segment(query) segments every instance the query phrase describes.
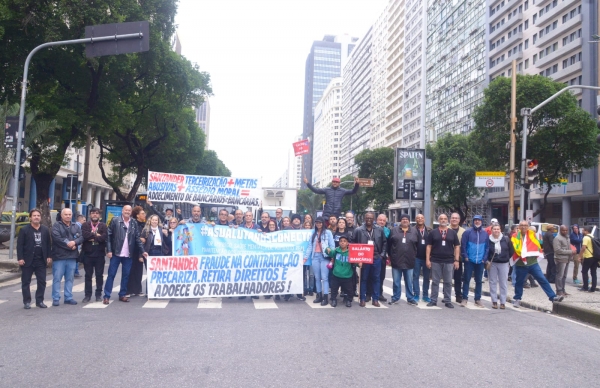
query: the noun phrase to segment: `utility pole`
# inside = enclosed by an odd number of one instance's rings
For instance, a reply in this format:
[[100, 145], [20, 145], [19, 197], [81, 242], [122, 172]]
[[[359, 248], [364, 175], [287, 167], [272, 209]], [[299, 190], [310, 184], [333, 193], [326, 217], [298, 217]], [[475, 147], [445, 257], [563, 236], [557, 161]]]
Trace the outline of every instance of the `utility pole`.
[[[515, 179], [515, 159], [516, 137], [515, 133], [517, 117], [516, 116], [516, 61], [512, 60], [512, 74], [511, 97], [511, 120], [510, 125], [511, 129], [510, 136], [510, 169], [509, 192], [508, 214], [509, 212], [508, 222], [510, 228], [514, 223], [514, 201]], [[523, 206], [522, 202], [520, 206]]]
[[[81, 190], [81, 199], [85, 201], [87, 205], [89, 205], [87, 202], [88, 185], [89, 177], [89, 164], [90, 158], [91, 142], [91, 138], [90, 129], [88, 128], [86, 136], [87, 137], [86, 142], [84, 162], [83, 180]], [[97, 203], [96, 206], [100, 206]]]

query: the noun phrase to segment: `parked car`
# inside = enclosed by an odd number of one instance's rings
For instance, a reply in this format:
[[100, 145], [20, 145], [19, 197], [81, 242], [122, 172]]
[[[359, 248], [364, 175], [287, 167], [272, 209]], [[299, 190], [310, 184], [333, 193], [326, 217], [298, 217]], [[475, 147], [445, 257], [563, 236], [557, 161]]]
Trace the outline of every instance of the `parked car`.
[[[2, 212], [0, 224], [0, 244], [10, 240], [10, 234], [11, 224], [12, 212]], [[29, 220], [29, 214], [25, 212], [17, 212], [16, 215], [16, 225], [15, 238], [18, 234], [20, 229], [23, 225], [27, 225], [30, 221]]]

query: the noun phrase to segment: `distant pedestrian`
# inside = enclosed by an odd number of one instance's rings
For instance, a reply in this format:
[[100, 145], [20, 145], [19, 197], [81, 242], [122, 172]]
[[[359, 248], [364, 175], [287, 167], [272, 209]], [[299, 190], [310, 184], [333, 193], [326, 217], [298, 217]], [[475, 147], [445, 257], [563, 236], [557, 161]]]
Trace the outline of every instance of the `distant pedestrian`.
[[415, 218], [416, 223], [415, 228], [418, 234], [418, 240], [417, 251], [415, 261], [415, 266], [413, 272], [413, 286], [414, 300], [418, 303], [421, 288], [419, 279], [422, 268], [423, 274], [422, 301], [428, 303], [432, 300], [429, 298], [430, 276], [430, 270], [426, 265], [426, 258], [427, 238], [432, 229], [425, 225], [425, 218], [422, 214], [418, 214]]
[[35, 299], [36, 306], [40, 308], [48, 308], [44, 303], [44, 296], [46, 285], [46, 266], [52, 264], [51, 251], [51, 243], [50, 232], [48, 228], [41, 224], [41, 211], [35, 207], [29, 212], [30, 224], [22, 227], [19, 231], [17, 242], [17, 256], [18, 262], [21, 267], [21, 277], [24, 308], [31, 309], [31, 296], [30, 285], [33, 273], [35, 273], [37, 284]]
[[538, 281], [540, 285], [548, 297], [550, 301], [559, 302], [563, 300], [564, 296], [557, 296], [544, 276], [538, 263], [538, 258], [543, 252], [535, 231], [530, 230], [528, 221], [524, 220], [519, 223], [519, 230], [516, 235], [511, 239], [517, 260], [514, 266], [513, 276], [516, 276], [516, 282], [513, 306], [519, 308], [523, 293], [523, 287], [527, 276], [532, 275], [534, 279]]
[[60, 289], [62, 278], [65, 277], [64, 292], [64, 304], [76, 305], [77, 303], [73, 298], [72, 289], [75, 269], [79, 255], [77, 248], [83, 241], [80, 227], [71, 221], [72, 217], [72, 211], [68, 207], [61, 210], [61, 221], [56, 222], [52, 227], [52, 245], [53, 251], [52, 255], [53, 261], [53, 285], [52, 290], [53, 306], [59, 306], [60, 296]]
[[492, 233], [489, 237], [489, 241], [488, 258], [487, 262], [489, 267], [489, 285], [493, 309], [498, 309], [498, 299], [497, 288], [499, 285], [500, 295], [500, 309], [505, 309], [508, 290], [508, 278], [509, 262], [514, 253], [514, 249], [509, 237], [502, 235], [500, 225], [497, 224], [492, 227]]
[[576, 285], [581, 284], [578, 278], [579, 268], [579, 264], [581, 257], [581, 252], [583, 236], [582, 232], [581, 232], [578, 224], [574, 224], [572, 227], [572, 230], [569, 237], [570, 237], [571, 244], [575, 246], [576, 250], [576, 254], [573, 261], [574, 265], [573, 272], [573, 283]]
[[90, 221], [82, 223], [82, 235], [84, 240], [82, 247], [84, 254], [85, 284], [85, 296], [82, 303], [90, 302], [92, 294], [92, 280], [95, 272], [96, 284], [95, 297], [97, 302], [102, 300], [102, 296], [104, 279], [104, 273], [106, 249], [106, 241], [108, 237], [108, 232], [106, 224], [100, 221], [100, 210], [94, 207], [90, 212]]
[[566, 277], [568, 272], [569, 262], [575, 254], [571, 247], [571, 242], [569, 238], [569, 231], [567, 226], [561, 225], [559, 230], [559, 234], [553, 239], [554, 259], [556, 264], [555, 273], [555, 287], [557, 295], [562, 296], [566, 296], [568, 295], [565, 290]]
[[[581, 250], [582, 254], [579, 260], [582, 264], [582, 269], [583, 287], [578, 290], [582, 291], [595, 292], [597, 281], [597, 275], [598, 261], [593, 256], [593, 247], [591, 231], [594, 229], [590, 226], [584, 226], [583, 233], [582, 248]], [[589, 272], [591, 272], [591, 287], [589, 287]]]
[[554, 283], [556, 275], [555, 276], [556, 267], [554, 258], [554, 254], [553, 241], [555, 237], [555, 233], [557, 232], [555, 225], [548, 225], [546, 231], [543, 235], [543, 245], [544, 255], [547, 261], [547, 264], [545, 276], [549, 283]]
[[439, 227], [430, 232], [427, 239], [426, 262], [427, 267], [431, 269], [432, 273], [431, 301], [426, 306], [433, 307], [437, 305], [440, 280], [443, 280], [443, 303], [448, 308], [454, 308], [451, 302], [452, 274], [459, 268], [460, 246], [460, 242], [457, 233], [452, 229], [448, 227], [448, 217], [444, 214], [439, 214], [438, 219]]
[[413, 288], [413, 273], [419, 241], [418, 233], [416, 229], [410, 226], [409, 217], [406, 213], [400, 216], [400, 226], [394, 227], [391, 231], [388, 241], [389, 259], [392, 267], [393, 283], [393, 294], [389, 303], [390, 305], [399, 302], [401, 295], [401, 280], [404, 276], [405, 290], [408, 305], [418, 305], [414, 299]]
[[461, 241], [461, 255], [464, 260], [464, 282], [462, 292], [462, 297], [461, 306], [466, 308], [468, 301], [468, 297], [471, 278], [474, 276], [475, 280], [475, 289], [474, 298], [475, 306], [479, 307], [483, 307], [481, 300], [482, 284], [482, 280], [485, 264], [488, 259], [489, 234], [482, 228], [482, 215], [475, 215], [473, 218], [473, 227], [464, 232]]
[[319, 303], [323, 306], [328, 305], [329, 279], [329, 270], [328, 265], [331, 261], [326, 256], [326, 249], [335, 247], [333, 236], [329, 230], [325, 228], [323, 217], [318, 217], [315, 221], [315, 228], [304, 255], [304, 264], [310, 263], [315, 277], [317, 296], [313, 303]]

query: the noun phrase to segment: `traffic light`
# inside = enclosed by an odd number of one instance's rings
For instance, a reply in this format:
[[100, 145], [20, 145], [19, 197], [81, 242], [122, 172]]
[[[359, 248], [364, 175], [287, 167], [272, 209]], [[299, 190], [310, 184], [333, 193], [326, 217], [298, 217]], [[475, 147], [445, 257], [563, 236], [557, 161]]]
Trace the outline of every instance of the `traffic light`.
[[528, 159], [527, 162], [527, 182], [525, 182], [530, 184], [534, 183], [537, 183], [539, 180], [538, 161], [535, 159]]

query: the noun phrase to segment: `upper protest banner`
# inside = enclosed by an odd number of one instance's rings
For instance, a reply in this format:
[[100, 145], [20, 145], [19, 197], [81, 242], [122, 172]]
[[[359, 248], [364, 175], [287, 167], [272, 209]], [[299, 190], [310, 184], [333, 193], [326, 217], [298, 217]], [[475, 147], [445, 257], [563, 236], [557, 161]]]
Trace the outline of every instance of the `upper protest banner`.
[[295, 156], [299, 156], [310, 153], [310, 145], [308, 139], [304, 139], [294, 143], [293, 144], [295, 155]]
[[148, 171], [148, 198], [152, 201], [206, 203], [206, 204], [260, 206], [261, 186], [260, 179], [188, 175], [156, 172]]
[[236, 228], [202, 223], [189, 223], [179, 226], [174, 232], [174, 256], [164, 257], [148, 257], [148, 298], [186, 298], [291, 294], [301, 294], [303, 290], [303, 264], [304, 252], [313, 232], [312, 230], [287, 230], [270, 233], [263, 233], [252, 229]]

